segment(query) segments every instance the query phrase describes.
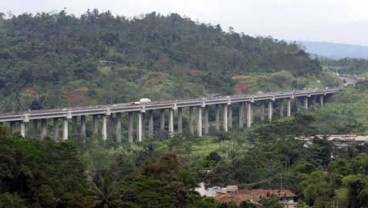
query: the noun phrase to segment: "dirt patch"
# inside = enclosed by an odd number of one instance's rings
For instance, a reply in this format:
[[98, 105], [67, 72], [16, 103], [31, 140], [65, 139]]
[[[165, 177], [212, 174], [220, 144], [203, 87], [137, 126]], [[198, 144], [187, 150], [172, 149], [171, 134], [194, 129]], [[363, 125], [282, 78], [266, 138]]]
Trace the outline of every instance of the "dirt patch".
[[30, 96], [35, 96], [36, 94], [36, 93], [33, 87], [30, 86], [28, 87], [23, 88], [20, 92], [21, 96], [32, 97]]
[[248, 87], [247, 83], [245, 79], [240, 79], [236, 81], [238, 82], [237, 83], [234, 88], [234, 92], [237, 94], [244, 94], [248, 92]]
[[88, 93], [89, 89], [86, 87], [81, 87], [74, 89], [70, 89], [64, 92], [64, 95], [68, 100], [71, 106], [84, 106], [89, 104], [89, 100]]

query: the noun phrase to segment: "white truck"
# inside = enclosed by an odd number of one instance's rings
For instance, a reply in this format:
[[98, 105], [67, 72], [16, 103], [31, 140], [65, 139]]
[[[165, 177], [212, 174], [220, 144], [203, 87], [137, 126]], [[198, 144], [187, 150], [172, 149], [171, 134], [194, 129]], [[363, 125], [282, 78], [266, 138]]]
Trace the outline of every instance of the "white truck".
[[149, 103], [152, 101], [150, 99], [146, 98], [142, 98], [138, 101], [136, 101], [132, 103], [132, 104], [136, 105]]

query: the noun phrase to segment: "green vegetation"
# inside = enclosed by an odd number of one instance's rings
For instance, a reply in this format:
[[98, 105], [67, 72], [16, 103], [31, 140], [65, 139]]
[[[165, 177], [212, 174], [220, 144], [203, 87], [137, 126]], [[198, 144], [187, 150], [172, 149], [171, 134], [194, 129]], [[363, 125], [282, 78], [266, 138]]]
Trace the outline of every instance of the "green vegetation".
[[[87, 12], [78, 18], [63, 11], [56, 13], [25, 14], [7, 17], [1, 13], [0, 20], [0, 111], [9, 111], [124, 102], [129, 102], [141, 97], [149, 97], [153, 100], [195, 97], [213, 94], [227, 94], [300, 88], [311, 88], [333, 85], [332, 78], [323, 72], [318, 61], [311, 58], [295, 44], [277, 40], [267, 37], [252, 37], [230, 31], [226, 32], [218, 25], [201, 24], [175, 14], [164, 16], [154, 13], [131, 19], [121, 16], [113, 16], [110, 12], [100, 13], [96, 10]], [[273, 73], [271, 80], [268, 73]]]

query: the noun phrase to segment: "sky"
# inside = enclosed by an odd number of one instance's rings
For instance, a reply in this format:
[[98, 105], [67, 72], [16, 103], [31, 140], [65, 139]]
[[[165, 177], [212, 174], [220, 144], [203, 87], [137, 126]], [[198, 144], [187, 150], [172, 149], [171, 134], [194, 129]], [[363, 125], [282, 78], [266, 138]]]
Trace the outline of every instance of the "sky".
[[176, 13], [202, 23], [209, 23], [213, 25], [220, 24], [223, 30], [228, 31], [230, 26], [235, 29], [233, 31], [254, 36], [271, 36], [277, 39], [281, 39], [289, 41], [323, 41], [340, 43], [364, 45], [368, 46], [368, 0], [92, 0], [0, 0], [0, 12], [9, 13], [16, 15], [23, 13], [52, 12], [57, 12], [64, 9], [68, 13], [78, 16], [84, 13], [89, 9], [97, 9], [101, 12], [110, 10], [112, 14], [129, 17], [139, 16], [154, 11], [164, 15], [172, 13]]

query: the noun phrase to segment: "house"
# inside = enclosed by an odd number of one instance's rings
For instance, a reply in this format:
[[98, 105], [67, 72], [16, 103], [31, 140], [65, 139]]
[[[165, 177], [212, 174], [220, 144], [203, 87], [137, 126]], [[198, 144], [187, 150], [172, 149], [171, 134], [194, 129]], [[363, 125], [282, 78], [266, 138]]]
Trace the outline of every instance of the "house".
[[248, 201], [256, 203], [262, 198], [268, 198], [275, 197], [279, 199], [283, 203], [285, 208], [295, 208], [297, 204], [295, 200], [296, 196], [292, 191], [285, 189], [251, 189], [253, 190], [245, 189], [238, 189], [238, 186], [234, 185], [225, 187], [218, 187], [218, 186], [206, 188], [204, 183], [202, 182], [199, 188], [196, 188], [196, 190], [201, 196], [213, 198], [217, 201], [221, 203], [228, 203], [233, 202], [239, 204], [244, 201]]

